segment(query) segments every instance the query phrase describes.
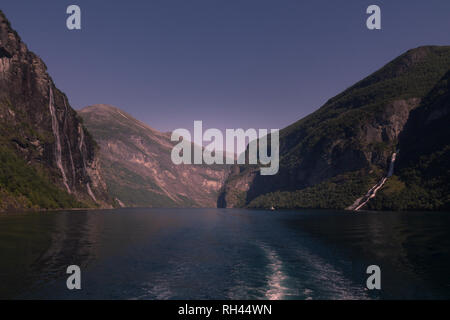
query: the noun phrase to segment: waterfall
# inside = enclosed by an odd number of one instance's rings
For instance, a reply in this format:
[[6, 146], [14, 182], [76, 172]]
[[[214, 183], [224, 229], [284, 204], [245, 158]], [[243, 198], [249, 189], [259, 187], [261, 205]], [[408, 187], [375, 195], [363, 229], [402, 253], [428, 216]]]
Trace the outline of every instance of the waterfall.
[[[78, 127], [79, 138], [79, 142], [78, 146], [82, 157], [83, 170], [86, 175], [87, 175], [86, 161], [86, 157], [85, 153], [83, 149], [85, 147], [84, 142], [84, 132], [83, 128], [81, 124], [79, 124]], [[96, 198], [91, 189], [89, 182], [87, 182], [86, 185], [87, 191], [89, 195], [94, 201], [95, 202], [97, 202]]]
[[393, 153], [390, 164], [388, 173], [387, 177], [391, 177], [393, 175], [394, 171], [394, 165], [396, 158], [396, 156], [399, 151], [398, 149], [397, 151]]
[[67, 120], [68, 108], [66, 103], [66, 99], [64, 96], [64, 105], [65, 109], [64, 118], [64, 130], [63, 130], [68, 147], [69, 157], [71, 165], [72, 173], [72, 187], [76, 180], [76, 176], [74, 163], [71, 149], [71, 145], [70, 140], [67, 134]]
[[86, 172], [86, 163], [85, 154], [83, 150], [84, 144], [84, 132], [82, 127], [81, 124], [78, 124], [79, 143], [78, 146], [80, 153], [82, 157], [82, 161], [83, 167], [84, 172]]
[[60, 137], [59, 130], [59, 125], [54, 104], [54, 98], [53, 93], [52, 86], [50, 83], [49, 98], [49, 108], [52, 120], [52, 129], [55, 139], [56, 150], [55, 151], [55, 156], [56, 164], [60, 171], [62, 175], [64, 185], [69, 193], [71, 193], [68, 183], [67, 177], [64, 170], [62, 163], [62, 150]]
[[388, 178], [384, 177], [373, 187], [372, 187], [364, 197], [365, 201], [357, 206], [354, 210], [356, 211], [360, 210], [363, 206], [367, 204], [367, 203], [370, 199], [375, 197], [378, 190], [383, 186], [387, 179]]
[[367, 204], [369, 200], [375, 197], [379, 189], [384, 185], [388, 178], [392, 176], [394, 172], [394, 165], [396, 158], [396, 156], [399, 151], [400, 150], [395, 150], [397, 151], [392, 154], [388, 171], [386, 176], [384, 177], [366, 193], [363, 197], [359, 198], [350, 206], [346, 209], [356, 211], [360, 210], [363, 206]]
[[124, 203], [118, 198], [116, 196], [115, 200], [117, 201], [120, 206], [120, 207], [125, 208], [126, 207]]
[[94, 201], [95, 202], [97, 202], [96, 198], [92, 191], [90, 187], [90, 185], [88, 182], [86, 185], [88, 193]]

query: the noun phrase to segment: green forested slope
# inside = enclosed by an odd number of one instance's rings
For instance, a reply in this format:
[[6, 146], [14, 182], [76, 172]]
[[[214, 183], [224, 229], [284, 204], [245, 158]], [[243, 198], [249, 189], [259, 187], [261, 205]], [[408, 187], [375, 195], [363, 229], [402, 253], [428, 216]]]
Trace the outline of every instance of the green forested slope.
[[[330, 100], [315, 112], [280, 131], [280, 170], [277, 176], [262, 176], [253, 173], [255, 169], [242, 167], [229, 179], [221, 195], [222, 205], [227, 207], [242, 206], [242, 201], [238, 204], [234, 202], [232, 192], [245, 199], [244, 204], [253, 207], [266, 207], [275, 206], [283, 208], [305, 207], [330, 208], [345, 208], [362, 195], [379, 179], [386, 173], [392, 153], [399, 147], [399, 140], [412, 110], [424, 105], [433, 89], [450, 68], [450, 46], [428, 46], [410, 50], [392, 61], [374, 73]], [[401, 149], [401, 156], [408, 151]]]

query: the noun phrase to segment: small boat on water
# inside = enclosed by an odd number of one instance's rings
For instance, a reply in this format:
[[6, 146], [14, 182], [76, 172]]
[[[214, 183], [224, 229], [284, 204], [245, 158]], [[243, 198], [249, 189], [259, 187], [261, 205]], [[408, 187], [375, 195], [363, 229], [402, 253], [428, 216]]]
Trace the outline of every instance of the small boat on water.
[[275, 209], [272, 205], [270, 209], [271, 211], [275, 211]]

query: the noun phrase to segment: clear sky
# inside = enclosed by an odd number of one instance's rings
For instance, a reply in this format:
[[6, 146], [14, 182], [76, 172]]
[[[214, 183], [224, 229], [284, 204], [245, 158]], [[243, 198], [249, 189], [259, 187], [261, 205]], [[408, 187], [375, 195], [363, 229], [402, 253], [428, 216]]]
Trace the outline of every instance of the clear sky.
[[[146, 0], [2, 0], [0, 6], [29, 48], [43, 58], [57, 86], [68, 95], [72, 107], [79, 109], [88, 105], [100, 103], [115, 105], [155, 128], [166, 132], [178, 128], [192, 129], [194, 120], [202, 120], [204, 128], [282, 128], [314, 111], [330, 98], [382, 66], [408, 49], [423, 45], [450, 45], [450, 0], [397, 0], [381, 1], [349, 0]], [[71, 4], [80, 5], [82, 12], [82, 31], [69, 31], [66, 27], [66, 7]], [[372, 4], [380, 5], [382, 12], [382, 31], [369, 31], [366, 27], [366, 8]]]

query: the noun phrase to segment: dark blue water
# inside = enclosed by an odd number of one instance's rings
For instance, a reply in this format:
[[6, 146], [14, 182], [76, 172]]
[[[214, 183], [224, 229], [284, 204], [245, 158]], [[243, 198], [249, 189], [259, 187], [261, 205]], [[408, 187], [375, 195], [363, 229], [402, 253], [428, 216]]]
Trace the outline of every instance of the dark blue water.
[[[0, 298], [81, 299], [450, 299], [450, 213], [383, 213], [300, 210], [275, 212], [237, 209], [122, 209], [117, 210], [14, 214], [0, 215]], [[82, 290], [69, 291], [66, 286], [66, 267], [73, 264], [80, 265], [82, 274]], [[366, 267], [377, 264], [381, 269], [381, 290], [366, 290]]]

